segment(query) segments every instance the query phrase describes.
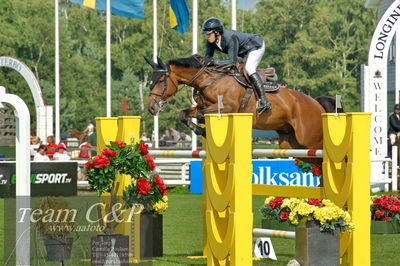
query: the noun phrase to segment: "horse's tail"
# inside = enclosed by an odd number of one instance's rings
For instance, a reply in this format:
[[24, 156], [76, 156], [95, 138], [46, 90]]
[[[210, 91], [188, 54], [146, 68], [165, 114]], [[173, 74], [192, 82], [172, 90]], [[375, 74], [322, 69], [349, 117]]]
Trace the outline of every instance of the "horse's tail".
[[[335, 97], [327, 96], [319, 96], [315, 98], [314, 98], [324, 109], [327, 113], [334, 113], [336, 112], [336, 101]], [[340, 102], [341, 107], [339, 108], [337, 108], [337, 112], [339, 113], [343, 113], [345, 112], [342, 102]]]

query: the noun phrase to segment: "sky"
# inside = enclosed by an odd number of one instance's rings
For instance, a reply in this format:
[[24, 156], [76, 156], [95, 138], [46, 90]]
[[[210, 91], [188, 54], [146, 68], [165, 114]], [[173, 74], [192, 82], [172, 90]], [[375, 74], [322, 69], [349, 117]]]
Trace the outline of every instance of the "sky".
[[256, 2], [260, 1], [258, 0], [237, 0], [237, 7], [244, 9], [248, 9], [254, 7]]

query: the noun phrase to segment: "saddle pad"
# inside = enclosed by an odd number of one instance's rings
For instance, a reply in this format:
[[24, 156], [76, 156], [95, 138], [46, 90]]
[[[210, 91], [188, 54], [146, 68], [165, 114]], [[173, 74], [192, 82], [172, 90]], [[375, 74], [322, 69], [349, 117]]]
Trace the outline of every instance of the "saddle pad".
[[279, 90], [279, 85], [277, 83], [273, 82], [264, 82], [264, 92], [275, 92]]

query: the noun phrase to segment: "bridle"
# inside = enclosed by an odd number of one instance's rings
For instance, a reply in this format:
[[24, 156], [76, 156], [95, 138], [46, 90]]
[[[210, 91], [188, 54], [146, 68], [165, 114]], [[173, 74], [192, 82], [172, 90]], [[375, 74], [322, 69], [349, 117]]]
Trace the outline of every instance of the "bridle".
[[[167, 102], [168, 101], [164, 99], [165, 97], [165, 92], [167, 91], [168, 87], [168, 79], [170, 79], [175, 88], [175, 93], [178, 92], [178, 86], [171, 77], [171, 73], [169, 65], [166, 65], [166, 69], [155, 69], [154, 68], [153, 73], [158, 73], [156, 78], [152, 81], [153, 83], [149, 94], [153, 99], [160, 108], [161, 109], [165, 106]], [[164, 75], [167, 77], [162, 81], [163, 83], [163, 89], [162, 93], [157, 93], [152, 91], [156, 83], [161, 82], [158, 80]], [[156, 96], [160, 97], [158, 101], [154, 96]]]
[[[170, 79], [175, 88], [175, 94], [179, 91], [178, 86], [171, 77], [171, 70], [169, 64], [166, 64], [166, 65], [165, 69], [154, 69], [152, 74], [157, 73], [155, 78], [153, 78], [152, 82], [153, 82], [149, 95], [154, 97], [152, 97], [154, 101], [159, 107], [161, 110], [166, 105], [168, 101], [164, 99], [165, 97], [165, 92], [167, 91], [168, 87], [168, 79]], [[163, 93], [157, 93], [152, 91], [156, 83], [160, 82], [159, 79], [164, 75], [166, 75], [166, 78], [162, 81], [164, 86], [162, 92]], [[194, 82], [207, 67], [207, 65], [204, 65], [191, 79], [187, 84], [189, 87]], [[158, 96], [160, 100], [158, 100], [153, 96]]]

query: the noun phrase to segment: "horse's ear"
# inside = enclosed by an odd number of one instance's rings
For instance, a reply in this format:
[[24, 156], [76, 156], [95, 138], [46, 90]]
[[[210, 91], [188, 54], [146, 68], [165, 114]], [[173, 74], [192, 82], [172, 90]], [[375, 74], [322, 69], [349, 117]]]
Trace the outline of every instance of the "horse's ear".
[[144, 56], [145, 61], [154, 69], [158, 68], [159, 66], [151, 60]]
[[161, 69], [166, 69], [166, 65], [165, 64], [160, 57], [157, 56], [157, 60], [158, 64]]

